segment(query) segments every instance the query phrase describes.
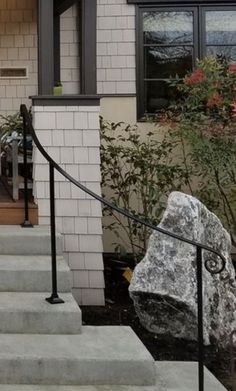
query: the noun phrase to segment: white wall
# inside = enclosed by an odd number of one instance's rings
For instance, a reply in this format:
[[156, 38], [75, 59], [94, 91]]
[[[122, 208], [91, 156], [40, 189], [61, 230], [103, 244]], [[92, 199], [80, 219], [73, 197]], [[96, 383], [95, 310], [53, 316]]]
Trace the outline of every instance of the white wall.
[[0, 67], [18, 66], [21, 67], [27, 66], [29, 70], [29, 77], [26, 79], [0, 79], [0, 113], [3, 114], [18, 111], [21, 103], [31, 104], [27, 97], [36, 94], [38, 81], [37, 76], [37, 25], [36, 21], [37, 17], [37, 8], [36, 0], [1, 0], [0, 5]]
[[97, 81], [98, 93], [112, 94], [136, 93], [135, 74], [135, 5], [128, 5], [126, 0], [98, 0], [97, 17]]
[[79, 21], [78, 6], [74, 5], [69, 9], [61, 15], [61, 32], [60, 36], [61, 42], [61, 81], [63, 85], [63, 94], [79, 94], [79, 78], [80, 80], [79, 63]]
[[[64, 236], [64, 250], [66, 258], [73, 272], [73, 293], [79, 304], [88, 305], [104, 305], [104, 283], [102, 253], [103, 249], [102, 245], [101, 206], [99, 202], [88, 196], [59, 174], [55, 173], [56, 184], [55, 184], [57, 228]], [[100, 195], [100, 155], [99, 148], [100, 144], [99, 129], [99, 107], [59, 106], [43, 107], [34, 107], [34, 126], [40, 141], [50, 155], [68, 173], [94, 191]], [[39, 152], [35, 149], [34, 154], [34, 195], [39, 208], [39, 225], [49, 225], [49, 197], [48, 164]]]

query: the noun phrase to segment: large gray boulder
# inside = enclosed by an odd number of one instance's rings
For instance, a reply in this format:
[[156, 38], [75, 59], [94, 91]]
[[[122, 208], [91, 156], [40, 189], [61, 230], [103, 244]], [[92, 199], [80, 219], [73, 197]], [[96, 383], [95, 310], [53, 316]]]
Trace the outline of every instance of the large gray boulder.
[[[136, 266], [129, 289], [131, 298], [133, 299], [136, 311], [143, 326], [152, 332], [162, 335], [193, 340], [197, 340], [197, 295], [196, 272], [196, 248], [188, 244], [184, 243], [155, 231], [151, 235], [147, 252], [143, 260]], [[206, 251], [203, 251], [204, 319], [204, 340], [206, 345], [213, 343], [224, 347], [229, 341], [230, 332], [236, 328], [236, 298], [235, 273], [230, 256], [231, 246], [230, 235], [223, 227], [219, 219], [194, 197], [178, 192], [173, 192], [169, 197], [167, 207], [159, 227], [181, 236], [207, 245], [219, 251], [226, 259], [226, 267], [224, 271], [218, 274], [211, 274], [204, 266], [205, 261], [216, 268], [220, 259]]]

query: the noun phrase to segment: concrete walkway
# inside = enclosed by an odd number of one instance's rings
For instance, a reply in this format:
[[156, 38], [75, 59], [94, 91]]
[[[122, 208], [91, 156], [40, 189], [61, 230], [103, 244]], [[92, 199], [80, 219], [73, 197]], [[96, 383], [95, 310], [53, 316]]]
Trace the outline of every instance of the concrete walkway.
[[[161, 362], [156, 362], [156, 386], [109, 386], [105, 385], [95, 386], [55, 386], [39, 385], [41, 386], [33, 385], [0, 385], [0, 391], [198, 391], [197, 378], [197, 364], [192, 362]], [[226, 391], [226, 388], [205, 368], [205, 391]]]

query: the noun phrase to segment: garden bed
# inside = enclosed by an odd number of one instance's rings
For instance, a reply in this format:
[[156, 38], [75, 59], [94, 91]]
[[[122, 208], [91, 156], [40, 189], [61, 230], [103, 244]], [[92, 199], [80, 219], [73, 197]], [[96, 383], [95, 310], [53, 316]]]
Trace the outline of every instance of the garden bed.
[[[124, 262], [118, 261], [113, 263], [106, 259], [105, 266], [105, 273], [106, 291], [105, 289], [106, 304], [104, 307], [82, 306], [83, 322], [84, 325], [126, 325], [131, 327], [153, 356], [155, 360], [180, 361], [197, 361], [197, 343], [191, 342], [184, 340], [178, 340], [172, 339], [164, 340], [163, 337], [159, 337], [143, 328], [135, 312], [132, 300], [129, 298], [128, 289], [129, 284], [122, 275], [124, 266]], [[216, 352], [212, 346], [205, 348], [205, 364], [224, 385], [229, 390], [231, 390], [230, 365], [230, 358], [229, 351], [222, 351]]]

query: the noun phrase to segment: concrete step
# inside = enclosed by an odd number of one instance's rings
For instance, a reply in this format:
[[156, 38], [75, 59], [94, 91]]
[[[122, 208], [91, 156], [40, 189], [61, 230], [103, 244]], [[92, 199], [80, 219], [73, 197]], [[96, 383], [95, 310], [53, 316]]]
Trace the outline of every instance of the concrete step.
[[[109, 385], [79, 386], [37, 385], [0, 385], [0, 391], [198, 391], [197, 380], [197, 364], [193, 362], [155, 362], [156, 372], [156, 383], [152, 386], [129, 386]], [[205, 391], [227, 391], [225, 387], [205, 368]]]
[[[0, 291], [6, 292], [9, 291], [15, 292], [19, 291], [26, 292], [51, 292], [51, 256], [21, 255], [0, 255]], [[69, 268], [63, 257], [57, 257], [58, 281], [58, 290], [61, 292], [70, 292], [72, 284], [71, 278], [71, 273]]]
[[9, 292], [0, 292], [0, 333], [22, 333], [51, 334], [78, 334], [81, 330], [81, 312], [71, 293], [64, 294], [60, 294], [60, 296], [65, 302], [64, 304], [54, 305], [49, 304], [45, 299], [47, 297], [51, 295], [48, 293], [25, 293], [19, 292], [15, 293]]
[[[198, 364], [195, 362], [181, 362], [161, 361], [156, 363], [156, 382], [158, 391], [198, 391]], [[204, 381], [205, 391], [227, 391], [225, 387], [217, 380], [207, 368], [204, 368]]]
[[[51, 247], [50, 228], [46, 226], [36, 226], [32, 228], [22, 228], [21, 226], [11, 225], [0, 225], [0, 254], [14, 254], [21, 255], [19, 254], [28, 255], [26, 254], [35, 255], [39, 254], [42, 255], [47, 255], [51, 254]], [[60, 255], [62, 254], [62, 236], [58, 233], [56, 238], [57, 246], [57, 254]]]
[[0, 334], [0, 378], [2, 384], [76, 385], [99, 385], [106, 384], [123, 385], [152, 385], [155, 381], [155, 371], [154, 360], [141, 342], [129, 327], [112, 326], [98, 327], [87, 326], [82, 328], [82, 333], [78, 335], [52, 335]]

